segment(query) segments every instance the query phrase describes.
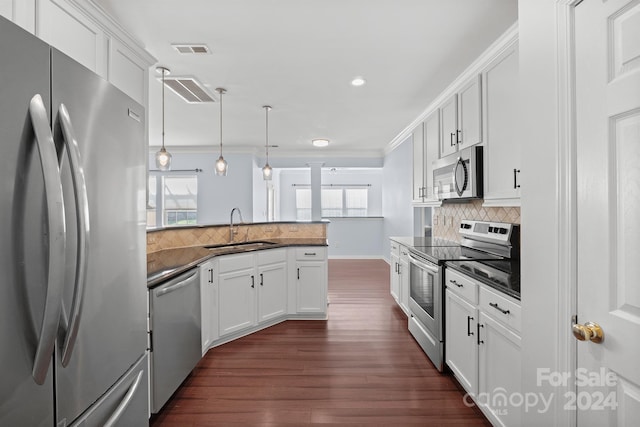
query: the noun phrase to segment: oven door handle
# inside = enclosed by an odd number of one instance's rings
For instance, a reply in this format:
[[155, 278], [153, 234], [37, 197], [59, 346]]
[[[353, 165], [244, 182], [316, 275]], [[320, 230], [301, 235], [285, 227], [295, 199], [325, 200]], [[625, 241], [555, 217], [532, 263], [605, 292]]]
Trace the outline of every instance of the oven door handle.
[[412, 263], [417, 265], [418, 267], [431, 271], [435, 273], [439, 273], [439, 268], [436, 266], [430, 265], [419, 259], [413, 256], [413, 254], [409, 253], [409, 257]]

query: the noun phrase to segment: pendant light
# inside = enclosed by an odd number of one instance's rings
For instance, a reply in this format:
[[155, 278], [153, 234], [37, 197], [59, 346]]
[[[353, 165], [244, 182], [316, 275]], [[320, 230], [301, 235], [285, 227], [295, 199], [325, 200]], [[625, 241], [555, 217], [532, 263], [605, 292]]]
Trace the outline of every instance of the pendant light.
[[217, 88], [216, 90], [220, 96], [220, 155], [215, 164], [215, 171], [216, 175], [221, 176], [226, 176], [228, 169], [228, 164], [223, 157], [222, 152], [223, 139], [222, 138], [223, 133], [222, 132], [222, 125], [223, 103], [223, 95], [227, 91], [223, 88]]
[[262, 170], [264, 180], [272, 180], [272, 169], [269, 163], [268, 151], [269, 147], [269, 137], [268, 133], [269, 129], [268, 124], [268, 117], [269, 111], [273, 108], [266, 104], [264, 107], [266, 114], [266, 133], [265, 131], [266, 137], [265, 143], [266, 155], [266, 163]]
[[161, 171], [167, 171], [171, 170], [171, 164], [172, 156], [165, 148], [165, 75], [169, 74], [170, 70], [164, 67], [160, 67], [155, 68], [157, 72], [162, 73], [162, 145], [160, 150], [156, 154], [156, 167]]

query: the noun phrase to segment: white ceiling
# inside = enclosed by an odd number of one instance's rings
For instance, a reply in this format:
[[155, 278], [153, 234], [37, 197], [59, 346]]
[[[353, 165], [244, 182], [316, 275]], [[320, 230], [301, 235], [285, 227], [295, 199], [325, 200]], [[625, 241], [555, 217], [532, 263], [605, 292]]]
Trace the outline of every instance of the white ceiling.
[[[274, 106], [269, 115], [270, 143], [280, 145], [269, 153], [274, 157], [287, 154], [311, 156], [319, 152], [334, 155], [381, 155], [385, 147], [419, 115], [438, 94], [502, 33], [517, 20], [517, 0], [125, 0], [94, 0], [154, 56], [175, 75], [193, 75], [212, 91], [217, 87], [225, 87], [223, 121], [225, 152], [255, 148], [261, 153], [265, 142], [265, 103]], [[219, 104], [187, 104], [167, 89], [166, 94], [166, 144], [169, 151], [197, 147], [217, 150], [219, 142]], [[150, 146], [160, 145], [161, 86], [152, 66], [149, 92]], [[171, 47], [171, 43], [206, 43], [213, 52], [207, 55], [181, 55]], [[329, 138], [332, 144], [326, 149], [313, 148], [309, 142], [315, 138]], [[354, 76], [362, 76], [368, 81], [364, 87], [351, 87], [350, 82]]]

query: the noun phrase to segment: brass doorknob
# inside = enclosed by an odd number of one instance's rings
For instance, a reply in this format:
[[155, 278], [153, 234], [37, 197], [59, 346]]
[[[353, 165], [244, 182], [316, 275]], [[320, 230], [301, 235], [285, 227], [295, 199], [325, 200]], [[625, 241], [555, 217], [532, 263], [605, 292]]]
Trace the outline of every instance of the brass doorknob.
[[601, 343], [604, 338], [604, 333], [601, 327], [596, 323], [588, 322], [584, 324], [574, 323], [572, 326], [572, 330], [573, 334], [578, 340], [585, 341], [589, 340], [595, 343]]

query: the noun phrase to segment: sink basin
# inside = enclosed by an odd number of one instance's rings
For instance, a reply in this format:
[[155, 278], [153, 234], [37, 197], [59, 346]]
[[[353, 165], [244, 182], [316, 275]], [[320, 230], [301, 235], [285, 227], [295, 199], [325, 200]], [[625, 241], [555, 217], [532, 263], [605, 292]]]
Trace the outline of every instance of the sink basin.
[[220, 245], [206, 246], [207, 249], [212, 250], [245, 250], [247, 251], [254, 250], [273, 245], [276, 243], [264, 241], [255, 241], [253, 242], [242, 242]]

